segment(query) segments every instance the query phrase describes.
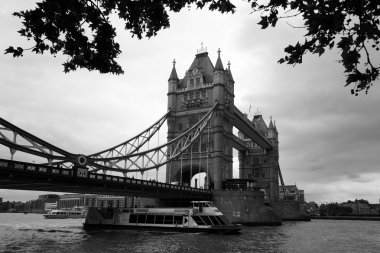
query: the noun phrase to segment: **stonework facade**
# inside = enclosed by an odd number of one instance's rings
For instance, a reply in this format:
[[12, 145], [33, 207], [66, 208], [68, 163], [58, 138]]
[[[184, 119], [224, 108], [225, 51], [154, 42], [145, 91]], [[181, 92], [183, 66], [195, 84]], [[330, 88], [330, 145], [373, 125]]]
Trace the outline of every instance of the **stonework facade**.
[[239, 138], [245, 141], [250, 150], [246, 151], [239, 151], [239, 178], [251, 179], [255, 181], [255, 186], [262, 188], [265, 192], [265, 198], [267, 202], [274, 202], [279, 200], [279, 161], [278, 138], [278, 133], [275, 125], [271, 119], [268, 127], [262, 117], [261, 113], [257, 112], [252, 120], [253, 127], [255, 128], [272, 143], [274, 149], [264, 149], [259, 146], [253, 141], [240, 132], [239, 133]]
[[198, 141], [194, 142], [191, 147], [175, 161], [171, 162], [167, 165], [166, 182], [177, 182], [188, 186], [193, 175], [202, 172], [207, 174], [205, 188], [221, 189], [223, 180], [232, 178], [232, 146], [230, 141], [232, 133], [232, 125], [227, 118], [224, 111], [225, 107], [234, 103], [234, 81], [231, 73], [230, 68], [224, 69], [219, 52], [215, 67], [211, 61], [206, 51], [201, 49], [196, 55], [185, 75], [182, 79], [178, 78], [174, 61], [172, 71], [168, 81], [168, 108], [172, 111], [168, 120], [168, 142], [179, 136], [195, 124], [211, 109], [217, 104], [216, 110], [212, 119], [206, 130], [201, 135]]

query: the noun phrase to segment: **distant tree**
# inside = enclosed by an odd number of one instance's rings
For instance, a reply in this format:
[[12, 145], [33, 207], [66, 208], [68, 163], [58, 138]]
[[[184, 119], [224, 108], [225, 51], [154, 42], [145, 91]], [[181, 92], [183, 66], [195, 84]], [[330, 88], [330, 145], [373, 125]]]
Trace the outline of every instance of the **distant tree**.
[[[139, 1], [131, 0], [42, 0], [34, 10], [20, 11], [13, 14], [23, 20], [24, 27], [19, 31], [20, 35], [34, 41], [35, 45], [28, 49], [12, 46], [6, 49], [4, 53], [11, 53], [15, 57], [22, 56], [25, 50], [31, 50], [39, 55], [46, 51], [55, 56], [60, 52], [69, 57], [63, 64], [65, 73], [82, 67], [91, 70], [97, 70], [101, 73], [122, 74], [123, 70], [115, 60], [121, 52], [119, 45], [114, 39], [116, 35], [115, 29], [110, 21], [110, 15], [117, 14], [125, 23], [125, 28], [140, 39], [144, 36], [149, 38], [156, 35], [159, 30], [170, 27], [168, 12], [178, 12], [184, 8], [194, 6], [203, 9], [207, 4], [209, 11], [218, 11], [222, 13], [235, 12], [235, 6], [228, 0], [143, 0]], [[280, 59], [278, 63], [285, 63], [294, 65], [302, 63], [303, 54], [310, 53], [321, 55], [327, 50], [338, 48], [341, 53], [340, 61], [344, 67], [347, 74], [346, 85], [352, 85], [351, 93], [357, 95], [363, 90], [367, 93], [369, 89], [378, 78], [380, 66], [372, 60], [378, 55], [380, 34], [379, 30], [380, 2], [372, 0], [246, 0], [251, 4], [252, 10], [261, 12], [261, 20], [258, 24], [264, 29], [270, 26], [274, 27], [280, 18], [292, 18], [298, 16], [302, 17], [303, 26], [307, 31], [304, 42], [298, 42], [285, 48], [286, 56]]]
[[326, 205], [322, 204], [319, 210], [320, 210], [320, 216], [347, 216], [352, 215], [353, 211], [351, 207], [346, 207], [341, 205], [337, 203], [330, 203]]

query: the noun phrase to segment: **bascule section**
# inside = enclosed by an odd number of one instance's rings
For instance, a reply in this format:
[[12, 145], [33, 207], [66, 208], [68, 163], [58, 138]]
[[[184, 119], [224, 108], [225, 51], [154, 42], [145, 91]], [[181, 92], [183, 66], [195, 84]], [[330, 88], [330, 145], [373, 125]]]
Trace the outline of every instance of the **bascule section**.
[[189, 129], [195, 125], [203, 116], [213, 108], [213, 116], [197, 140], [193, 142], [189, 148], [174, 160], [167, 164], [166, 177], [168, 182], [176, 182], [181, 185], [190, 185], [192, 176], [198, 173], [205, 173], [206, 177], [204, 183], [201, 187], [208, 189], [222, 190], [222, 181], [232, 178], [232, 124], [225, 111], [227, 107], [233, 106], [234, 102], [234, 82], [230, 68], [230, 64], [228, 64], [228, 68], [224, 68], [220, 55], [221, 51], [218, 51], [218, 57], [214, 66], [208, 55], [207, 51], [203, 46], [198, 51], [194, 59], [183, 78], [178, 78], [174, 60], [173, 67], [168, 82], [168, 108], [171, 112], [168, 118], [168, 143], [182, 135]]

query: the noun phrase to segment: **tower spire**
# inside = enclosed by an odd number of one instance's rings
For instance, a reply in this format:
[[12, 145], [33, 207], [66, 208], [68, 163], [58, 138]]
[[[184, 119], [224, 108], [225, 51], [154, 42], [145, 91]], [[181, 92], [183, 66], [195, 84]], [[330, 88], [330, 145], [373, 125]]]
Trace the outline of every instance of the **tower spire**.
[[178, 77], [175, 66], [176, 62], [174, 58], [173, 63], [173, 67], [170, 75], [169, 80], [178, 80]]
[[218, 57], [217, 61], [215, 65], [215, 69], [213, 70], [222, 70], [223, 72], [224, 68], [220, 57], [221, 49], [220, 51], [220, 47], [217, 52], [218, 52]]
[[272, 120], [272, 116], [270, 116], [270, 121], [268, 129], [269, 128], [270, 129], [274, 129], [274, 126]]

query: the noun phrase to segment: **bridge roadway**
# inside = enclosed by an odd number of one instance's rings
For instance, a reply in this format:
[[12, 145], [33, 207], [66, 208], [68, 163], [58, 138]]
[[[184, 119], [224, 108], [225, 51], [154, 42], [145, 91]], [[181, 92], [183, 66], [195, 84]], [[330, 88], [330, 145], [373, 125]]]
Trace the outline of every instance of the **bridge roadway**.
[[76, 167], [69, 169], [28, 163], [16, 161], [0, 159], [0, 189], [28, 190], [58, 192], [116, 195], [155, 198], [171, 200], [211, 200], [213, 193], [209, 190], [176, 185], [154, 181], [149, 181], [125, 177], [106, 175], [90, 172], [87, 168]]

